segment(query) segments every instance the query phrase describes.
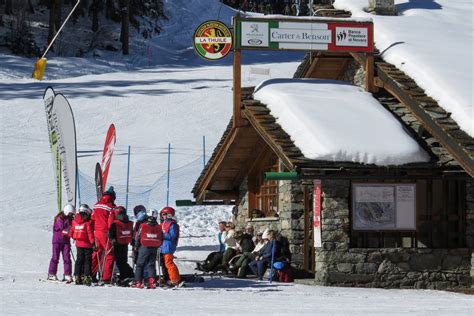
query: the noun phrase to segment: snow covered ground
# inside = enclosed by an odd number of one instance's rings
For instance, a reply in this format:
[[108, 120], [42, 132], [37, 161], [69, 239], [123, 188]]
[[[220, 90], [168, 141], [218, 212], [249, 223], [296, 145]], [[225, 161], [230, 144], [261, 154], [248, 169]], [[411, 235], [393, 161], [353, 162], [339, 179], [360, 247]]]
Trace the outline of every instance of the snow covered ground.
[[[170, 142], [176, 147], [175, 166], [183, 165], [199, 157], [202, 134], [207, 136], [208, 153], [214, 148], [231, 116], [231, 58], [217, 64], [207, 63], [197, 59], [189, 48], [186, 29], [199, 24], [197, 12], [203, 12], [203, 19], [216, 18], [220, 8], [217, 0], [194, 0], [188, 3], [185, 18], [171, 17], [168, 25], [163, 26], [164, 34], [175, 32], [173, 36], [155, 39], [156, 54], [164, 53], [164, 48], [175, 53], [172, 64], [169, 58], [143, 68], [115, 64], [105, 59], [50, 59], [46, 80], [40, 83], [29, 79], [33, 64], [31, 60], [4, 54], [0, 55], [0, 209], [0, 314], [5, 315], [71, 315], [177, 314], [181, 315], [236, 314], [407, 314], [472, 314], [474, 303], [473, 296], [433, 291], [330, 288], [288, 284], [271, 284], [249, 280], [212, 279], [177, 290], [141, 290], [109, 287], [91, 288], [39, 282], [46, 274], [51, 252], [51, 227], [55, 209], [54, 181], [42, 97], [43, 89], [50, 84], [69, 99], [75, 115], [79, 150], [101, 150], [108, 124], [115, 123], [117, 130], [117, 144], [109, 175], [109, 182], [124, 182], [126, 175], [126, 159], [122, 155], [129, 144], [137, 150], [132, 159], [131, 180], [132, 184], [149, 184], [167, 167], [164, 149]], [[178, 209], [177, 216], [183, 230], [179, 249], [176, 254], [181, 272], [193, 273], [194, 261], [202, 259], [215, 248], [216, 221], [230, 219], [230, 207], [194, 207]], [[245, 85], [257, 85], [261, 80], [280, 77], [288, 78], [293, 75], [302, 54], [284, 54], [280, 56], [248, 54], [242, 77]], [[78, 160], [82, 171], [92, 176], [97, 156], [86, 156]], [[252, 74], [251, 67], [273, 68], [269, 76]], [[148, 64], [141, 59], [148, 58], [137, 53], [132, 56], [137, 65]], [[196, 179], [188, 178], [181, 183], [190, 190]], [[183, 5], [185, 0], [165, 1], [171, 6]], [[227, 22], [231, 12], [224, 8], [221, 12]], [[62, 275], [62, 263], [57, 274]], [[266, 59], [266, 64], [255, 64]]]

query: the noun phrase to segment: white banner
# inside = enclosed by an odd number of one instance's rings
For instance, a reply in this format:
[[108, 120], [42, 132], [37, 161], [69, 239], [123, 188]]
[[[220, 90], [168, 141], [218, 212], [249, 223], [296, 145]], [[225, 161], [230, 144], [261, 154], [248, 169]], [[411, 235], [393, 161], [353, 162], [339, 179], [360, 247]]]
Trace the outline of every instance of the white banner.
[[76, 205], [76, 190], [77, 182], [76, 178], [77, 174], [77, 156], [76, 135], [74, 119], [71, 107], [66, 98], [62, 94], [58, 94], [54, 99], [52, 114], [53, 124], [58, 136], [58, 142], [61, 161], [61, 166], [66, 196], [67, 200], [69, 204]]
[[51, 153], [52, 153], [53, 168], [55, 172], [55, 178], [57, 195], [58, 211], [59, 213], [62, 208], [62, 193], [61, 170], [61, 165], [57, 139], [57, 134], [53, 124], [52, 113], [53, 104], [55, 96], [55, 93], [52, 87], [48, 87], [45, 91], [43, 97], [44, 103], [47, 122], [49, 140], [50, 142]]

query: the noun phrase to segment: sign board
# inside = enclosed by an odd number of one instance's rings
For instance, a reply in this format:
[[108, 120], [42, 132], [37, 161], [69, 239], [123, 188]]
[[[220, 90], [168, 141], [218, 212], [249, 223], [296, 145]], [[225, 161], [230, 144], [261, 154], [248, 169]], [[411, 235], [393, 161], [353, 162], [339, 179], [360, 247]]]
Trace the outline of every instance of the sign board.
[[210, 60], [217, 60], [225, 57], [230, 52], [232, 45], [232, 34], [228, 27], [223, 23], [219, 21], [210, 20], [199, 25], [194, 34], [194, 48], [200, 57]]
[[313, 190], [313, 215], [314, 235], [314, 247], [322, 247], [322, 243], [321, 222], [321, 180], [314, 180], [313, 185], [314, 183]]
[[280, 19], [254, 18], [236, 18], [234, 27], [236, 40], [235, 47], [239, 49], [300, 50], [314, 50], [338, 52], [373, 52], [373, 25], [371, 21], [363, 22], [344, 20], [335, 21], [324, 19], [312, 19], [308, 20], [300, 19]]
[[352, 230], [367, 230], [385, 231], [404, 230], [402, 231], [412, 230], [416, 230], [416, 184], [375, 184], [366, 183], [362, 184], [353, 184], [352, 189]]

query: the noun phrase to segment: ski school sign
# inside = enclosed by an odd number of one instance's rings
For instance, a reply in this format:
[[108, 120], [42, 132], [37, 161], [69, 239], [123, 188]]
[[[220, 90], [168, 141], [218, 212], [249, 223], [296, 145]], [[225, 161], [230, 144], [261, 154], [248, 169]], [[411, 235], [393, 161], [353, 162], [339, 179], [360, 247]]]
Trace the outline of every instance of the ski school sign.
[[335, 20], [319, 19], [279, 19], [279, 20], [263, 18], [236, 18], [234, 21], [234, 26], [236, 41], [235, 45], [237, 49], [280, 50], [312, 50], [342, 52], [362, 52], [369, 53], [373, 51], [373, 23], [369, 20], [361, 22], [360, 21], [344, 19]]
[[232, 47], [232, 34], [228, 27], [223, 22], [211, 20], [203, 23], [197, 28], [194, 34], [194, 47], [199, 56], [209, 60], [217, 60], [226, 56], [230, 51]]

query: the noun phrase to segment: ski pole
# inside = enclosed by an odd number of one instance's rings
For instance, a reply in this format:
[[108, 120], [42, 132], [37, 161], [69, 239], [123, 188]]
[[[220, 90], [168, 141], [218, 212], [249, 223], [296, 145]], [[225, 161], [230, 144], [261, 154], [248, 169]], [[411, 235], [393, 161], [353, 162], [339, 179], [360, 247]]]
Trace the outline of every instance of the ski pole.
[[72, 248], [70, 252], [72, 257], [72, 258], [75, 264], [76, 261], [73, 250]]
[[157, 252], [158, 256], [157, 254], [158, 264], [158, 276], [159, 286], [161, 286], [161, 256], [160, 247], [158, 247]]

